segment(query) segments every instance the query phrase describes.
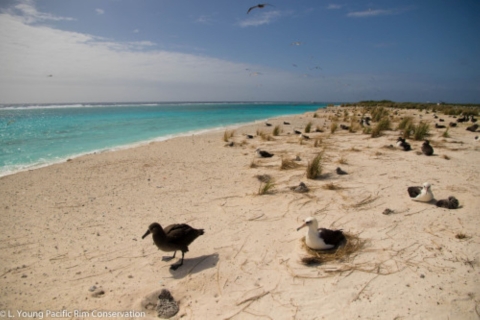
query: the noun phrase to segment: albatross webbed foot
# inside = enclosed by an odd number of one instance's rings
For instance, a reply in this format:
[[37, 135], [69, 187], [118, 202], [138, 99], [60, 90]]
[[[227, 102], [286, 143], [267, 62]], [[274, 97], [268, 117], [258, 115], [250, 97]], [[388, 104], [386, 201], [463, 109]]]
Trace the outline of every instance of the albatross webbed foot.
[[184, 252], [182, 252], [182, 257], [180, 261], [176, 263], [171, 265], [170, 268], [172, 270], [176, 270], [181, 266], [183, 265], [184, 256]]
[[176, 252], [176, 250], [173, 255], [174, 256], [169, 257], [171, 256], [164, 256], [162, 257], [162, 261], [169, 261], [173, 259], [174, 257], [175, 259]]

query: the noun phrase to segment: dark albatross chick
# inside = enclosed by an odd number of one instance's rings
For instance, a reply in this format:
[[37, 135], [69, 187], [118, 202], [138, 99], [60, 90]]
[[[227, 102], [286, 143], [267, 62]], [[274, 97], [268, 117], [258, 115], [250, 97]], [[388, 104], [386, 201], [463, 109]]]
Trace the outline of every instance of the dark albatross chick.
[[411, 145], [408, 143], [407, 143], [405, 139], [401, 137], [400, 136], [397, 140], [397, 146], [401, 148], [403, 148], [404, 151], [410, 151], [411, 149]]
[[325, 250], [334, 248], [341, 244], [346, 239], [342, 231], [343, 230], [332, 230], [324, 228], [318, 228], [318, 223], [316, 218], [310, 217], [306, 218], [304, 224], [297, 228], [297, 231], [304, 227], [308, 227], [307, 233], [305, 238], [305, 242], [308, 247], [315, 250]]
[[142, 236], [142, 240], [151, 233], [155, 244], [158, 248], [160, 250], [167, 252], [175, 251], [172, 257], [163, 257], [162, 260], [167, 261], [175, 258], [176, 251], [180, 250], [182, 253], [182, 257], [179, 263], [171, 265], [170, 269], [175, 270], [183, 264], [184, 256], [185, 252], [189, 252], [188, 247], [197, 237], [204, 234], [204, 229], [195, 229], [186, 224], [172, 224], [163, 229], [159, 223], [152, 223], [148, 228], [147, 232]]
[[449, 209], [457, 209], [459, 206], [459, 201], [453, 196], [451, 196], [447, 198], [449, 199], [443, 199], [436, 202], [436, 206], [439, 207], [441, 207]]
[[425, 140], [421, 148], [422, 152], [426, 155], [429, 156], [433, 155], [434, 151], [433, 147], [430, 144], [428, 140]]
[[256, 149], [256, 152], [259, 157], [268, 158], [273, 157], [274, 154], [272, 154], [266, 151], [264, 151], [260, 149]]

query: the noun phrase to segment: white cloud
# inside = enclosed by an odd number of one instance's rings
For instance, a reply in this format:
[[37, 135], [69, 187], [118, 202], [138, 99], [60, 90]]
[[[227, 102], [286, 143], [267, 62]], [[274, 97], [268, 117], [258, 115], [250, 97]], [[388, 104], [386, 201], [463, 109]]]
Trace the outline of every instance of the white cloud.
[[33, 0], [23, 0], [18, 4], [13, 7], [13, 10], [7, 10], [13, 13], [20, 13], [23, 19], [27, 23], [31, 23], [48, 20], [59, 21], [63, 20], [72, 21], [76, 19], [70, 17], [66, 17], [56, 16], [48, 13], [44, 13], [40, 12], [35, 8]]
[[[297, 81], [294, 74], [258, 66], [232, 62], [207, 56], [160, 50], [156, 50], [156, 44], [150, 41], [130, 42], [121, 42], [76, 32], [64, 31], [46, 26], [27, 24], [22, 17], [4, 13], [0, 15], [0, 82], [0, 95], [2, 103], [13, 103], [34, 102], [38, 103], [61, 102], [103, 101], [228, 100], [262, 100], [295, 99], [290, 95], [286, 96], [292, 85], [301, 88], [295, 92], [302, 100], [309, 84], [303, 83], [292, 84], [291, 81]], [[255, 78], [246, 69], [256, 70], [263, 75]]]
[[377, 16], [390, 15], [394, 14], [394, 11], [392, 10], [384, 10], [380, 9], [374, 10], [369, 9], [369, 10], [353, 12], [348, 13], [347, 16], [350, 17], [355, 17], [359, 18], [368, 17], [373, 17]]
[[139, 29], [135, 29], [134, 31], [133, 29], [133, 33], [139, 33], [140, 32]]
[[97, 8], [96, 7], [95, 12], [99, 15], [103, 15], [105, 12], [103, 9]]
[[206, 15], [202, 15], [196, 19], [195, 22], [205, 24], [211, 24], [212, 22], [212, 18], [209, 16]]
[[329, 4], [327, 7], [327, 9], [331, 10], [335, 10], [343, 8], [341, 7], [343, 6], [336, 4]]
[[260, 26], [260, 25], [269, 24], [281, 17], [281, 12], [277, 10], [273, 11], [263, 12], [252, 17], [251, 17], [239, 22], [239, 26], [243, 27]]

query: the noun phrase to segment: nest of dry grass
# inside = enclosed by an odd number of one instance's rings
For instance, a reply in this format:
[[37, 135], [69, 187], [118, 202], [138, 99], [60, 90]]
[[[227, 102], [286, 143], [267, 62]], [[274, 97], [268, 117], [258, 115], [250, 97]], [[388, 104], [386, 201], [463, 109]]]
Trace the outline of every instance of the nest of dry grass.
[[301, 238], [302, 247], [309, 255], [304, 257], [300, 261], [305, 265], [321, 264], [332, 261], [348, 261], [350, 255], [358, 251], [364, 246], [365, 242], [356, 235], [344, 232], [345, 237], [346, 241], [338, 247], [333, 249], [327, 250], [315, 250], [308, 247], [305, 242], [305, 237]]

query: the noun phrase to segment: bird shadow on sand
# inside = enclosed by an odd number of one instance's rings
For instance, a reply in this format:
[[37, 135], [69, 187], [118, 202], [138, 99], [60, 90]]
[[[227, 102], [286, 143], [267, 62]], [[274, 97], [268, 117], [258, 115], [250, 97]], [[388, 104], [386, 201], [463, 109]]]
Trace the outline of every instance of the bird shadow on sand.
[[183, 278], [188, 275], [198, 273], [210, 268], [212, 268], [216, 266], [219, 260], [219, 253], [212, 253], [214, 254], [204, 255], [193, 258], [185, 258], [182, 266], [176, 270], [169, 269], [170, 272], [174, 279], [179, 279]]
[[325, 173], [323, 173], [314, 178], [308, 178], [311, 180], [315, 181], [319, 181], [331, 179], [334, 177], [333, 174], [334, 173], [327, 172]]

